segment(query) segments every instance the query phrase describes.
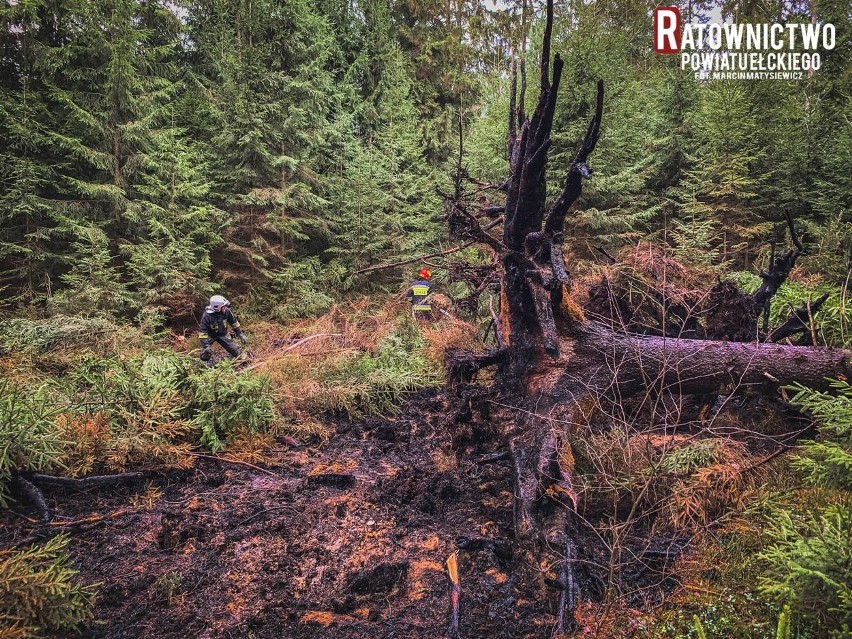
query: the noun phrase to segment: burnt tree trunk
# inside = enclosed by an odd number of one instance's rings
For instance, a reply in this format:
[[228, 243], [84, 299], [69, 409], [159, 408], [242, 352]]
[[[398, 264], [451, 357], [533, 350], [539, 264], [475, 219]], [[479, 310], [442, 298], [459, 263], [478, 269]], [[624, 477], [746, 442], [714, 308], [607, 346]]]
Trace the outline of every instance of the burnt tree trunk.
[[[599, 139], [605, 87], [598, 82], [594, 114], [555, 201], [547, 206], [546, 173], [554, 114], [563, 66], [559, 55], [549, 58], [554, 4], [549, 0], [540, 71], [540, 93], [534, 113], [528, 119], [513, 95], [510, 108], [508, 141], [510, 175], [507, 183], [502, 238], [492, 235], [461, 207], [452, 208], [455, 219], [466, 220], [467, 238], [487, 244], [497, 254], [501, 280], [501, 302], [498, 332], [499, 348], [482, 356], [454, 353], [447, 368], [455, 384], [471, 379], [479, 366], [499, 365], [497, 383], [520, 409], [518, 419], [503, 426], [503, 435], [511, 454], [515, 484], [515, 536], [537, 554], [553, 549], [570, 549], [561, 554], [556, 587], [562, 590], [557, 619], [560, 633], [573, 627], [573, 606], [578, 596], [575, 569], [576, 495], [572, 488], [571, 430], [575, 411], [584, 397], [610, 395], [617, 400], [648, 392], [706, 393], [747, 388], [763, 392], [775, 392], [781, 386], [798, 382], [816, 387], [825, 386], [826, 378], [851, 377], [850, 351], [768, 344], [693, 340], [630, 335], [587, 320], [571, 295], [571, 283], [563, 258], [564, 222], [569, 209], [581, 194], [582, 182], [593, 173], [587, 163]], [[753, 298], [756, 308], [764, 309], [802, 250], [793, 234], [797, 250], [776, 260], [771, 273], [764, 274], [764, 285]]]

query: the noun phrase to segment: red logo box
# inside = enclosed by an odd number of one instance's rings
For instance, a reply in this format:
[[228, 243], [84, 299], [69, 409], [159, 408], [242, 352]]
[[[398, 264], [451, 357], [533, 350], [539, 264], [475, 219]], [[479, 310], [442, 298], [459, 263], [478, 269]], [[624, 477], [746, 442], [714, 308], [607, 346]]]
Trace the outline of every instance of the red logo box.
[[681, 47], [681, 16], [678, 7], [659, 7], [654, 10], [653, 19], [653, 43], [655, 52], [661, 54], [675, 54], [679, 52]]

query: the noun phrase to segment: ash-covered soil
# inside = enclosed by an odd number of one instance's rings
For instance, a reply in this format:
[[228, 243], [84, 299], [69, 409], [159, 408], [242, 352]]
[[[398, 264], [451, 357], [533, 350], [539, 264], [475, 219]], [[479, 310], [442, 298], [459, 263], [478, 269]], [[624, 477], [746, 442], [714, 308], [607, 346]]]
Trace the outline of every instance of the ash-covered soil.
[[[454, 452], [444, 421], [450, 407], [440, 391], [417, 394], [395, 418], [377, 418], [358, 423], [340, 422], [328, 446], [297, 448], [283, 444], [270, 452], [265, 471], [199, 458], [192, 470], [149, 478], [163, 494], [149, 506], [72, 534], [72, 556], [84, 582], [100, 584], [94, 621], [82, 633], [93, 639], [214, 639], [303, 637], [308, 638], [417, 638], [445, 636], [450, 617], [450, 585], [444, 561], [461, 545], [470, 548], [458, 551], [462, 596], [461, 628], [463, 637], [547, 637], [552, 633], [557, 594], [544, 585], [541, 569], [522, 553], [512, 552], [511, 471], [506, 463], [476, 463], [473, 455]], [[113, 488], [85, 493], [50, 493], [56, 515], [74, 519], [124, 508], [141, 489]], [[20, 521], [3, 514], [2, 546], [25, 534]], [[464, 542], [485, 537], [493, 543]]]

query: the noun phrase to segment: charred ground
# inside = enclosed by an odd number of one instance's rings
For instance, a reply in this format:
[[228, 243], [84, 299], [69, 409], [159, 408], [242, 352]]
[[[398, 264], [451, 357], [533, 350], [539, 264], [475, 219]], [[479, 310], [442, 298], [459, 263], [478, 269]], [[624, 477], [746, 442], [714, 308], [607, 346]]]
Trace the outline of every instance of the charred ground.
[[[479, 634], [509, 637], [538, 634], [549, 619], [546, 601], [539, 600], [533, 578], [539, 572], [518, 564], [511, 555], [511, 472], [499, 463], [479, 464], [473, 459], [458, 459], [443, 425], [448, 404], [441, 392], [427, 390], [411, 400], [402, 412], [406, 417], [339, 423], [328, 447], [283, 448], [271, 451], [264, 470], [199, 458], [192, 469], [149, 478], [148, 494], [159, 495], [150, 506], [75, 533], [71, 552], [85, 582], [100, 583], [95, 622], [84, 630], [86, 636], [107, 638], [134, 637], [417, 637], [442, 635], [447, 626], [448, 584], [444, 562], [458, 546], [470, 547], [459, 559], [465, 596], [464, 623]], [[53, 494], [57, 512], [71, 519], [124, 509], [139, 489], [119, 493]], [[21, 523], [6, 512], [3, 524], [3, 544], [13, 544]]]
[[[513, 477], [510, 463], [504, 459], [494, 424], [508, 416], [487, 401], [468, 407], [438, 390], [424, 390], [411, 397], [396, 417], [334, 421], [329, 445], [299, 444], [284, 437], [253, 466], [199, 456], [190, 469], [147, 475], [144, 484], [117, 489], [84, 492], [56, 491], [47, 493], [59, 523], [129, 511], [125, 515], [80, 524], [72, 532], [71, 555], [84, 583], [99, 584], [94, 622], [83, 629], [84, 636], [101, 639], [202, 637], [206, 639], [304, 637], [444, 637], [450, 616], [450, 588], [445, 561], [457, 551], [462, 591], [461, 626], [463, 636], [520, 637], [551, 636], [558, 600], [555, 566], [539, 565], [514, 544], [512, 505]], [[641, 635], [638, 609], [658, 604], [681, 583], [674, 565], [689, 554], [689, 537], [676, 533], [653, 534], [649, 526], [636, 526], [621, 550], [618, 569], [622, 595], [616, 607], [603, 602], [610, 552], [592, 524], [578, 528], [581, 592], [585, 603], [577, 610], [581, 629], [596, 637]], [[26, 533], [27, 526], [11, 511], [3, 512], [0, 544], [12, 546]], [[612, 504], [588, 499], [580, 511], [587, 522], [602, 522]], [[629, 610], [634, 614], [611, 628], [601, 628]], [[653, 437], [666, 440], [665, 425]]]

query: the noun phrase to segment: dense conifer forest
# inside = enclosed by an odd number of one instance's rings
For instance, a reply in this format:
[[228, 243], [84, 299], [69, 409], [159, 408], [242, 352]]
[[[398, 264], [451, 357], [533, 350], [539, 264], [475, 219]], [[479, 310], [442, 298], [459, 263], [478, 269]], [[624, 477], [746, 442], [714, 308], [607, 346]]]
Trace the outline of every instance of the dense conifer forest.
[[[821, 67], [794, 80], [713, 80], [681, 67], [679, 55], [657, 55], [651, 44], [655, 3], [622, 1], [308, 0], [3, 0], [0, 14], [0, 639], [83, 636], [104, 638], [503, 637], [838, 639], [852, 634], [852, 16], [848, 0], [674, 2], [686, 22], [834, 24], [837, 45], [821, 52]], [[248, 341], [234, 360], [217, 346], [204, 362], [198, 329], [212, 295], [227, 296]], [[430, 317], [414, 316], [405, 294], [421, 268], [431, 270]]]

